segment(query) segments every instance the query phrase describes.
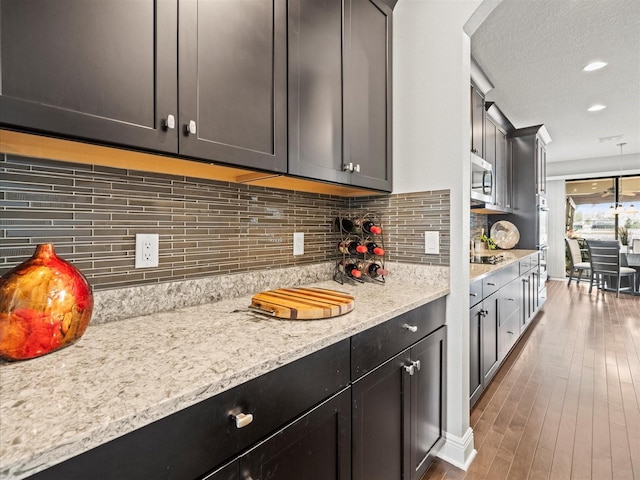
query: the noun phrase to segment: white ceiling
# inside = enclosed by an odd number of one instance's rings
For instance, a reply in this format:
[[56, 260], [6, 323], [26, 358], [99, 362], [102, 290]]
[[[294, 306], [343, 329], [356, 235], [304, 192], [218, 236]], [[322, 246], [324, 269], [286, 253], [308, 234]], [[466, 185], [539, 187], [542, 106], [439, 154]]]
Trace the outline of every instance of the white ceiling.
[[[640, 153], [640, 0], [503, 0], [471, 36], [472, 55], [495, 87], [486, 94], [487, 101], [494, 101], [516, 128], [544, 124], [553, 140], [547, 147], [547, 161], [554, 162], [599, 157], [608, 157], [620, 154], [619, 142], [626, 142], [623, 148], [624, 155]], [[594, 72], [582, 72], [584, 65], [596, 60], [608, 61], [608, 67]], [[598, 112], [588, 112], [587, 108], [596, 103], [605, 104], [607, 108]], [[622, 139], [600, 142], [599, 138], [623, 135]]]

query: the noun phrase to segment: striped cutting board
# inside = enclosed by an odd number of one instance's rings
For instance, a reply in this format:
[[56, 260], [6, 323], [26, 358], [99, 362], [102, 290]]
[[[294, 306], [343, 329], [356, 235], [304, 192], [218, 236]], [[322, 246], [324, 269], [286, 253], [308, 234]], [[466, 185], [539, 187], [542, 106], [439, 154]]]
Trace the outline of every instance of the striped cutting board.
[[282, 288], [258, 293], [252, 297], [251, 309], [280, 318], [300, 320], [319, 319], [334, 317], [350, 312], [354, 309], [354, 296], [332, 290], [315, 288]]

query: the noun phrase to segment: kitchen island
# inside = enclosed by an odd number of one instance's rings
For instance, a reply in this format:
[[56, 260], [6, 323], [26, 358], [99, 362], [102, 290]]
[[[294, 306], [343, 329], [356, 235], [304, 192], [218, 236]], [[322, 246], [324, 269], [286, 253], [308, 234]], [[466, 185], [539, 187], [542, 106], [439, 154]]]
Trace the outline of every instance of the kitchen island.
[[83, 338], [73, 346], [33, 360], [0, 364], [0, 382], [2, 394], [0, 400], [0, 479], [18, 479], [26, 477], [274, 370], [449, 294], [449, 280], [441, 268], [397, 264], [384, 284], [373, 283], [340, 285], [330, 280], [313, 283], [307, 286], [343, 291], [355, 296], [355, 310], [345, 315], [324, 320], [304, 321], [279, 320], [248, 311], [251, 295], [173, 311], [90, 326]]

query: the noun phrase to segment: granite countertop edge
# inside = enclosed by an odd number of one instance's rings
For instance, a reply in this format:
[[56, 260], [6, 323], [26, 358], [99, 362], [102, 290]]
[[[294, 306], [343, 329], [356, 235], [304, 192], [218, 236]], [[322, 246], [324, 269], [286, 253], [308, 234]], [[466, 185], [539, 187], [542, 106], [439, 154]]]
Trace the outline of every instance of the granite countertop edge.
[[503, 269], [518, 262], [525, 257], [538, 253], [538, 250], [501, 250], [491, 252], [496, 255], [504, 255], [504, 260], [494, 265], [488, 264], [480, 264], [470, 263], [470, 271], [469, 278], [471, 282], [481, 279], [495, 272]]
[[[75, 345], [30, 361], [0, 365], [0, 383], [3, 395], [0, 401], [0, 419], [4, 433], [0, 442], [0, 479], [12, 480], [24, 478], [284, 365], [450, 293], [448, 278], [422, 278], [411, 282], [400, 276], [388, 278], [386, 284], [340, 285], [332, 281], [315, 282], [306, 286], [332, 289], [354, 294], [356, 308], [348, 314], [324, 320], [304, 321], [284, 321], [249, 312], [250, 295], [95, 326]], [[191, 329], [199, 330], [197, 336], [189, 336]], [[155, 348], [149, 350], [147, 342], [153, 340]]]

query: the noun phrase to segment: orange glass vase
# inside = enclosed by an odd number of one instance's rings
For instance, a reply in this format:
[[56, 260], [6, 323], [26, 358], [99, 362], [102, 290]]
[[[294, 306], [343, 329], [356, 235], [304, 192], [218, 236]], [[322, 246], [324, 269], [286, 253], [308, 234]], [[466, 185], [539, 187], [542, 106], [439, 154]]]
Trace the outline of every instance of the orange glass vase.
[[38, 357], [74, 343], [85, 333], [90, 320], [93, 308], [93, 298], [91, 288], [86, 279], [78, 269], [55, 254], [53, 244], [42, 244], [37, 246], [34, 256], [0, 277], [0, 357], [9, 360], [22, 360]]

